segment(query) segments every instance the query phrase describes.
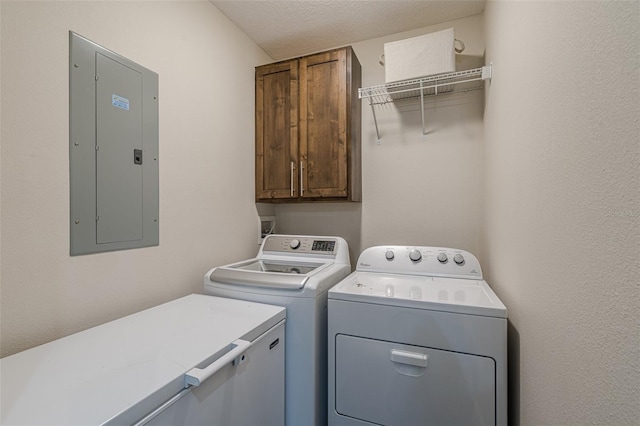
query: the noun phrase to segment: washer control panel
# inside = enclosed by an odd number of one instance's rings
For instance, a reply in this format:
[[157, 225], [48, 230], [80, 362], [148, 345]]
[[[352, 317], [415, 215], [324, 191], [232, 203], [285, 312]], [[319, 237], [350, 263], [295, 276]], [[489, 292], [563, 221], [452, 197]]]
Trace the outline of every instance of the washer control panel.
[[474, 255], [464, 250], [438, 247], [418, 246], [376, 246], [364, 250], [359, 257], [356, 270], [361, 271], [444, 277], [459, 278], [482, 279], [482, 274], [479, 262]]
[[338, 249], [339, 241], [337, 238], [329, 237], [312, 237], [298, 236], [276, 235], [270, 235], [263, 241], [262, 251], [282, 253], [294, 253], [304, 255], [335, 255]]

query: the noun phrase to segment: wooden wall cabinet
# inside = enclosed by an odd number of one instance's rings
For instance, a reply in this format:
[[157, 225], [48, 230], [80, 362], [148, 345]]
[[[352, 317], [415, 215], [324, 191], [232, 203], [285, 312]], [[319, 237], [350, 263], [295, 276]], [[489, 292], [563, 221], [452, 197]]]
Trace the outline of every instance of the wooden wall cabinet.
[[256, 68], [256, 201], [263, 202], [354, 201], [361, 201], [361, 105], [357, 92], [361, 84], [361, 65], [350, 47], [338, 49], [262, 66]]

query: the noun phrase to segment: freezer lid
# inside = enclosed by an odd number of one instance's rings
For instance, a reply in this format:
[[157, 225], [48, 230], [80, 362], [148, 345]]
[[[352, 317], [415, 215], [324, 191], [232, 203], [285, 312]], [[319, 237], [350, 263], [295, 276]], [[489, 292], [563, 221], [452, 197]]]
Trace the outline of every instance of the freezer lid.
[[362, 272], [355, 272], [329, 290], [329, 299], [333, 299], [423, 309], [427, 309], [447, 312], [507, 318], [507, 309], [484, 280], [479, 280], [418, 276]]
[[311, 276], [323, 270], [334, 262], [303, 262], [299, 260], [266, 259], [253, 259], [217, 268], [210, 274], [210, 281], [225, 284], [283, 289], [284, 290], [297, 290], [303, 288]]
[[2, 394], [0, 424], [88, 425], [105, 423], [164, 388], [176, 385], [179, 391], [186, 372], [228, 350], [237, 339], [252, 341], [286, 318], [284, 308], [244, 301], [201, 295], [190, 295], [2, 359], [0, 363]]

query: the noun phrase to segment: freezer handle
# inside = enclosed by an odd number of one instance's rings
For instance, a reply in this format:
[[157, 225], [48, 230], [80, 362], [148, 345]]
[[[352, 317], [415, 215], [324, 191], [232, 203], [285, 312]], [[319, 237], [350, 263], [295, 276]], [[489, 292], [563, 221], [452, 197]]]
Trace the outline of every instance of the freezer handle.
[[216, 373], [228, 364], [237, 358], [242, 356], [243, 353], [251, 346], [251, 342], [239, 339], [233, 342], [233, 349], [232, 349], [224, 355], [203, 369], [197, 368], [193, 368], [185, 374], [185, 387], [192, 386], [198, 386]]

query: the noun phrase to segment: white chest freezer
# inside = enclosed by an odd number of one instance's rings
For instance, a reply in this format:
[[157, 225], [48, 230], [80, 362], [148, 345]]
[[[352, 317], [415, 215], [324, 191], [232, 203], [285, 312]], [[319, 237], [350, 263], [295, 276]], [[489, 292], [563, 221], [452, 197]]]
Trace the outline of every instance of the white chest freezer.
[[280, 307], [203, 295], [190, 295], [5, 358], [0, 360], [1, 401], [0, 420], [1, 425], [129, 425], [133, 424], [166, 425], [284, 425], [284, 333], [285, 309]]

